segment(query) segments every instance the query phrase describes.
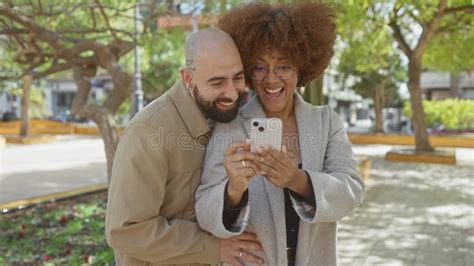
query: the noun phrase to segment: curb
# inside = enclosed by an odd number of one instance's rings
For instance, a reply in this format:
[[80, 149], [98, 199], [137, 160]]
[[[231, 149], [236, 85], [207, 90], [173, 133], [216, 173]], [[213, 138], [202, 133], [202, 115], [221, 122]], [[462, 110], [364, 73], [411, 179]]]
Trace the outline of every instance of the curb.
[[[413, 135], [399, 134], [363, 134], [349, 133], [348, 135], [350, 140], [352, 144], [381, 144], [394, 145], [415, 146], [415, 138]], [[429, 135], [429, 141], [433, 147], [441, 147], [464, 148], [474, 148], [474, 135], [464, 136], [452, 136], [454, 135], [447, 136], [433, 135]]]
[[18, 200], [4, 203], [0, 203], [0, 214], [6, 214], [11, 212], [28, 208], [33, 207], [36, 205], [48, 202], [54, 202], [63, 200], [83, 195], [105, 191], [109, 188], [107, 183], [101, 183], [71, 190], [34, 197], [26, 199]]
[[33, 144], [48, 143], [52, 142], [56, 140], [56, 135], [44, 134], [42, 135], [32, 135], [24, 137], [17, 135], [4, 135], [5, 139], [6, 139], [6, 143], [13, 144], [23, 144], [28, 145]]
[[0, 151], [4, 149], [6, 144], [6, 140], [4, 136], [0, 135]]

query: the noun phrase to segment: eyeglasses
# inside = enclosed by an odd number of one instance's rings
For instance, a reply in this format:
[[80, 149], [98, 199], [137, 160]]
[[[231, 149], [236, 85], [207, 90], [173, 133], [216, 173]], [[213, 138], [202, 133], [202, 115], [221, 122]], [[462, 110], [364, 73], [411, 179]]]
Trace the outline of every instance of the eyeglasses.
[[267, 76], [270, 70], [273, 70], [273, 72], [278, 79], [282, 80], [286, 80], [291, 79], [294, 75], [296, 68], [290, 64], [279, 64], [272, 68], [262, 64], [256, 64], [250, 67], [250, 74], [252, 79], [255, 80], [259, 81], [264, 80]]

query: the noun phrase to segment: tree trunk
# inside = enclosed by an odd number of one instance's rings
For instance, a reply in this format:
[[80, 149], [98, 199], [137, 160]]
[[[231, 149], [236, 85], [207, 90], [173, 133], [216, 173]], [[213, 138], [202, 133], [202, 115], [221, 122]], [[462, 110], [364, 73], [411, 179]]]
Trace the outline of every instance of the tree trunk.
[[[105, 151], [107, 163], [107, 172], [108, 182], [110, 183], [111, 174], [113, 165], [113, 161], [118, 144], [119, 137], [115, 123], [113, 117], [113, 115], [104, 108], [100, 108], [102, 109], [93, 117], [89, 118], [96, 123], [99, 128], [104, 144]], [[89, 107], [84, 107], [87, 109], [93, 110], [93, 108]]]
[[31, 99], [30, 101], [31, 90], [32, 76], [31, 74], [27, 74], [22, 77], [23, 82], [23, 86], [21, 104], [21, 122], [20, 135], [21, 137], [25, 137], [29, 135], [30, 131], [30, 121], [29, 114]]
[[434, 151], [429, 141], [426, 124], [424, 108], [423, 108], [420, 82], [421, 72], [421, 58], [419, 61], [415, 58], [410, 58], [409, 63], [409, 77], [408, 86], [410, 94], [411, 99], [412, 115], [412, 123], [414, 127], [416, 147], [416, 152], [427, 152]]
[[461, 85], [462, 79], [461, 73], [450, 72], [450, 93], [452, 97], [457, 98], [462, 98], [462, 89]]
[[324, 105], [323, 84], [324, 77], [322, 74], [319, 78], [313, 81], [309, 84], [307, 85], [305, 89], [304, 96], [305, 101], [306, 101], [314, 105], [319, 106]]
[[382, 84], [380, 84], [375, 88], [373, 97], [374, 103], [375, 118], [375, 122], [374, 133], [382, 133], [384, 132], [383, 127], [383, 118], [384, 98], [384, 88], [385, 86], [382, 81]]
[[86, 104], [91, 87], [90, 81], [83, 76], [83, 68], [77, 65], [74, 69], [74, 80], [78, 88], [78, 92], [73, 102], [72, 109], [73, 113], [77, 115], [91, 120], [95, 122], [100, 130], [101, 136], [104, 142], [105, 153], [107, 162], [107, 173], [108, 181], [110, 182], [114, 156], [118, 145], [119, 138], [114, 120], [113, 119], [113, 113], [106, 108], [99, 106], [90, 104]]

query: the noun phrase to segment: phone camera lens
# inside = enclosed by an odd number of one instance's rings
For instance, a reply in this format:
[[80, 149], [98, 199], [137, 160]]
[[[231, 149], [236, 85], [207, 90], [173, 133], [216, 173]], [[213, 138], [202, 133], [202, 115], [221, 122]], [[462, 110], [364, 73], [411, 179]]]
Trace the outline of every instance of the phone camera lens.
[[258, 127], [259, 125], [259, 123], [257, 122], [253, 122], [253, 126]]
[[265, 131], [264, 130], [264, 127], [260, 127], [257, 129], [261, 132]]

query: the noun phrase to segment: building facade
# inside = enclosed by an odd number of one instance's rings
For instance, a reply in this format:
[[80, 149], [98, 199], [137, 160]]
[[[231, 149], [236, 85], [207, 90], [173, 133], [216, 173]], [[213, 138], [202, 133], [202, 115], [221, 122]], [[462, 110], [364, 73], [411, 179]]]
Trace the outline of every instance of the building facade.
[[431, 100], [443, 99], [450, 98], [455, 98], [474, 99], [474, 71], [468, 72], [463, 72], [456, 74], [437, 72], [427, 71], [422, 73], [420, 82], [423, 93], [426, 99]]

